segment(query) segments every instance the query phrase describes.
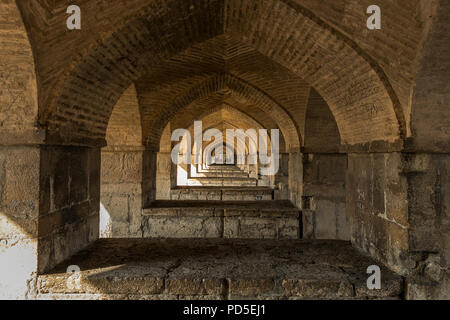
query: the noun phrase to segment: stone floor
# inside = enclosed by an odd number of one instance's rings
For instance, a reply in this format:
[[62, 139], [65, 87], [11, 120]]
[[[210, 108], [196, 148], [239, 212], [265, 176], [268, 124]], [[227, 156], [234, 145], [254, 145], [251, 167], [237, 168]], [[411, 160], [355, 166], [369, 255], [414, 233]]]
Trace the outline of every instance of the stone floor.
[[[39, 298], [45, 299], [222, 299], [401, 299], [403, 288], [403, 278], [381, 266], [382, 290], [368, 290], [366, 286], [366, 267], [376, 264], [372, 259], [358, 253], [348, 242], [337, 241], [274, 240], [213, 239], [101, 239], [69, 260], [59, 265], [52, 271], [39, 277]], [[69, 276], [66, 272], [68, 265], [78, 265], [82, 271], [80, 286], [66, 286]]]

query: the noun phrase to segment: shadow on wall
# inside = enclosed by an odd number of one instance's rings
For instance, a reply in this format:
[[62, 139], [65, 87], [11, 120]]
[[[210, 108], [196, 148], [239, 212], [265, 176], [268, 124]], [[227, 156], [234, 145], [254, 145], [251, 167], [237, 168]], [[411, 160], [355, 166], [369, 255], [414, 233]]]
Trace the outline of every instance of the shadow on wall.
[[103, 204], [104, 203], [100, 203], [100, 238], [111, 238], [112, 236], [112, 221], [110, 213], [108, 211]]

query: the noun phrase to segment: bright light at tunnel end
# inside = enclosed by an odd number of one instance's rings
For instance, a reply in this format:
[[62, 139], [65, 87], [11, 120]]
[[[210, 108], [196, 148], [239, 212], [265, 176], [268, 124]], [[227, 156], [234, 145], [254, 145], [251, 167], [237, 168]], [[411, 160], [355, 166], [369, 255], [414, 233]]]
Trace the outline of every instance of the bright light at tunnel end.
[[[192, 141], [191, 132], [186, 129], [177, 129], [172, 132], [171, 139], [172, 142], [180, 142], [172, 148], [171, 156], [172, 162], [177, 165], [183, 164], [188, 165], [193, 164], [197, 165], [224, 164], [232, 165], [239, 164], [261, 165], [260, 172], [261, 175], [276, 175], [279, 169], [279, 129], [271, 129], [269, 138], [267, 129], [261, 129], [257, 130], [253, 129], [226, 129], [225, 142], [221, 130], [214, 128], [210, 128], [204, 131], [202, 121], [195, 121], [193, 133], [195, 138]], [[223, 147], [226, 147], [226, 155], [223, 154]], [[208, 143], [203, 149], [204, 142]]]

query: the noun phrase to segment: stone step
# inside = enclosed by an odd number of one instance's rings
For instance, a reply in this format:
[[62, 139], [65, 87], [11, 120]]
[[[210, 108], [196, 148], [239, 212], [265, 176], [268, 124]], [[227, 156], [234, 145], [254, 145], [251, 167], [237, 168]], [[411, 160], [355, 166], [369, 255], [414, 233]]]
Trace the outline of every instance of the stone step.
[[237, 178], [247, 178], [249, 177], [248, 173], [241, 171], [228, 171], [223, 172], [198, 172], [194, 178], [198, 177], [213, 178], [220, 178], [224, 177]]
[[[403, 278], [381, 265], [381, 290], [367, 290], [367, 266], [380, 264], [352, 248], [349, 242], [339, 241], [301, 240], [199, 239], [101, 239], [46, 274], [39, 275], [37, 286], [39, 299], [163, 299], [167, 300], [188, 299], [192, 300], [211, 299], [229, 300], [244, 299], [353, 299], [357, 300], [374, 299], [400, 299], [403, 294]], [[80, 266], [79, 286], [69, 286], [71, 274], [66, 272], [69, 265]]]
[[153, 238], [196, 238], [200, 237], [211, 238], [244, 238], [267, 239], [298, 239], [300, 232], [300, 211], [288, 201], [210, 201], [175, 201], [161, 200], [152, 202], [152, 206], [143, 210], [141, 229], [144, 237]]
[[206, 168], [202, 169], [198, 169], [201, 171], [241, 171], [241, 169], [236, 166], [226, 165], [219, 165], [215, 166], [210, 166]]
[[237, 201], [271, 200], [273, 200], [273, 196], [274, 190], [269, 188], [257, 187], [251, 188], [247, 187], [243, 188], [231, 188], [233, 187], [225, 188], [203, 187], [187, 187], [183, 188], [182, 187], [171, 190], [171, 200], [214, 200]]
[[253, 187], [257, 186], [257, 179], [251, 178], [237, 178], [233, 177], [213, 178], [197, 177], [199, 178], [190, 178], [186, 181], [188, 186], [221, 186], [230, 187], [234, 186], [243, 187]]
[[227, 170], [223, 169], [210, 169], [196, 170], [200, 173], [231, 173], [244, 172], [243, 170], [236, 168], [235, 169], [231, 169]]

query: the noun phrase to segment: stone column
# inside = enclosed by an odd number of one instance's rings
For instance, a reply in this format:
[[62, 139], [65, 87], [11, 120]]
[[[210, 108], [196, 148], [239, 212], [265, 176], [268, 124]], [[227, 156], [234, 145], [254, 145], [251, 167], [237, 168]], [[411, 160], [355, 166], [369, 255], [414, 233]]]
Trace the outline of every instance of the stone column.
[[41, 146], [40, 182], [41, 188], [40, 192], [39, 247], [39, 271], [43, 272], [47, 271], [99, 238], [100, 179], [100, 149], [96, 148], [65, 146]]
[[144, 185], [147, 189], [148, 195], [150, 203], [155, 197], [155, 192], [153, 184], [155, 183], [155, 176], [152, 181], [144, 181], [145, 161], [144, 163], [145, 152], [143, 147], [131, 147], [115, 148], [109, 147], [102, 150], [102, 172], [101, 183], [102, 237], [140, 237], [141, 218], [143, 203], [143, 191]]
[[40, 184], [39, 178], [40, 154], [40, 147], [36, 146], [0, 146], [0, 275], [0, 299], [21, 299], [28, 298], [35, 294], [36, 286], [36, 278], [38, 271], [38, 246], [39, 232], [38, 228]]
[[303, 168], [304, 168], [303, 181], [303, 205], [302, 209], [303, 217], [303, 234], [304, 238], [350, 240], [350, 228], [346, 213], [346, 196], [345, 183], [347, 167], [347, 155], [336, 153], [309, 153], [304, 155]]
[[280, 153], [279, 158], [279, 169], [274, 178], [274, 184], [276, 188], [274, 196], [276, 200], [289, 200], [289, 153]]
[[27, 145], [0, 147], [0, 257], [1, 261], [0, 270], [4, 276], [0, 278], [1, 293], [11, 298], [31, 298], [36, 292], [36, 275], [47, 271], [96, 240], [99, 234], [100, 168], [100, 152], [98, 148], [48, 145]]
[[408, 184], [407, 179], [403, 172], [403, 166], [402, 153], [364, 153], [356, 154], [351, 152], [348, 156], [348, 169], [346, 182], [347, 194], [347, 211], [351, 224], [351, 240], [355, 246], [365, 251], [375, 258], [387, 264], [396, 271], [404, 274], [408, 269], [400, 257], [406, 256], [409, 249], [408, 210]]
[[156, 199], [166, 199], [166, 200], [170, 199], [171, 185], [171, 176], [172, 166], [171, 153], [163, 152], [158, 152], [157, 157], [157, 165], [156, 188]]
[[303, 157], [302, 153], [298, 152], [290, 152], [289, 155], [289, 198], [294, 205], [296, 205], [299, 209], [302, 208], [302, 198], [303, 190], [302, 192], [303, 178]]

